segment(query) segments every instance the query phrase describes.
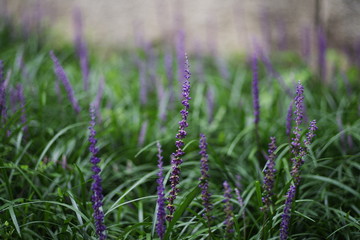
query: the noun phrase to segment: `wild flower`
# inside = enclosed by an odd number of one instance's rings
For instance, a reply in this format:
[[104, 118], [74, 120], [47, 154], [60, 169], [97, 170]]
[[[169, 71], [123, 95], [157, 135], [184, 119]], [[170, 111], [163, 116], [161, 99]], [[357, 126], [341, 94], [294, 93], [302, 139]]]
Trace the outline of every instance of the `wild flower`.
[[157, 156], [158, 160], [158, 167], [159, 171], [157, 175], [158, 176], [157, 183], [157, 197], [158, 195], [157, 204], [157, 217], [156, 230], [159, 237], [162, 240], [164, 236], [165, 230], [165, 220], [166, 216], [165, 209], [165, 189], [163, 183], [164, 179], [163, 172], [163, 158], [161, 154], [162, 152], [161, 146], [159, 142], [157, 142], [157, 146], [158, 152]]
[[295, 117], [295, 126], [293, 132], [294, 136], [291, 143], [291, 151], [293, 155], [292, 161], [293, 165], [292, 166], [291, 175], [294, 179], [295, 185], [298, 185], [300, 181], [300, 169], [304, 162], [304, 157], [307, 153], [308, 149], [307, 146], [311, 144], [312, 138], [316, 135], [314, 133], [317, 129], [316, 122], [315, 120], [311, 121], [308, 132], [304, 141], [305, 146], [302, 146], [300, 139], [301, 135], [301, 130], [300, 125], [302, 122], [304, 114], [303, 115], [304, 104], [303, 106], [304, 95], [303, 97], [304, 88], [299, 81], [297, 88], [296, 95], [294, 100], [296, 109], [294, 113]]
[[141, 126], [138, 138], [138, 146], [142, 146], [144, 144], [145, 140], [148, 127], [148, 122], [147, 120], [143, 122]]
[[307, 146], [311, 144], [312, 140], [315, 135], [315, 131], [319, 128], [316, 125], [316, 120], [312, 120], [310, 123], [310, 125], [308, 129], [309, 130], [307, 134], [306, 135], [306, 139], [304, 140], [304, 144]]
[[288, 232], [291, 214], [291, 208], [293, 201], [295, 197], [296, 191], [296, 186], [292, 184], [291, 184], [286, 196], [285, 206], [284, 209], [280, 226], [280, 240], [286, 240], [288, 237]]
[[171, 189], [168, 198], [168, 202], [167, 209], [169, 210], [169, 214], [167, 215], [167, 219], [169, 222], [173, 218], [173, 214], [175, 210], [174, 202], [176, 198], [179, 191], [178, 184], [179, 184], [180, 176], [181, 171], [180, 166], [183, 162], [182, 157], [185, 154], [183, 150], [184, 143], [183, 140], [186, 137], [187, 133], [185, 130], [188, 126], [187, 120], [189, 112], [188, 112], [190, 107], [189, 102], [190, 98], [190, 84], [189, 80], [191, 75], [189, 68], [188, 60], [185, 55], [186, 62], [185, 60], [185, 68], [184, 77], [185, 79], [182, 86], [182, 97], [183, 95], [182, 105], [185, 107], [180, 111], [182, 119], [179, 123], [179, 128], [176, 137], [178, 139], [175, 144], [176, 148], [176, 152], [172, 154], [173, 156], [171, 161], [172, 169], [170, 177]]
[[59, 62], [53, 51], [50, 51], [50, 55], [54, 64], [54, 70], [57, 77], [62, 83], [67, 93], [69, 100], [71, 103], [76, 113], [79, 113], [80, 111], [80, 107], [76, 98], [75, 97], [73, 89], [63, 68]]
[[[239, 189], [237, 187], [233, 190], [235, 190], [235, 193], [239, 204], [242, 209], [244, 206], [244, 202]], [[245, 209], [242, 213], [242, 218], [245, 219]]]
[[254, 111], [254, 122], [257, 126], [258, 125], [260, 118], [260, 114], [259, 95], [259, 91], [258, 80], [259, 82], [258, 75], [258, 59], [256, 55], [258, 53], [253, 53], [252, 60], [252, 70], [253, 74], [252, 85], [253, 105]]
[[213, 119], [214, 111], [214, 100], [215, 102], [214, 92], [210, 87], [207, 91], [206, 95], [207, 105], [208, 118], [208, 122], [211, 123]]
[[211, 216], [212, 204], [210, 203], [210, 199], [211, 195], [209, 192], [209, 173], [208, 175], [209, 167], [208, 160], [207, 147], [207, 143], [206, 138], [204, 134], [200, 134], [200, 142], [199, 146], [200, 150], [199, 154], [201, 155], [201, 161], [200, 159], [201, 164], [200, 168], [201, 170], [201, 174], [199, 187], [200, 187], [202, 191], [201, 192], [202, 203], [204, 207], [205, 211], [204, 215], [203, 215], [206, 220], [209, 221], [211, 220]]
[[21, 110], [21, 122], [24, 126], [23, 127], [23, 131], [26, 132], [27, 132], [28, 127], [25, 124], [27, 120], [26, 116], [25, 107], [25, 99], [23, 91], [23, 88], [21, 84], [19, 84], [21, 83], [17, 84], [16, 89], [17, 100], [18, 100]]
[[89, 138], [90, 145], [89, 150], [91, 154], [90, 162], [94, 165], [91, 167], [93, 173], [92, 177], [93, 181], [91, 189], [93, 193], [91, 199], [94, 212], [93, 216], [95, 221], [96, 233], [100, 240], [106, 239], [106, 235], [105, 233], [106, 227], [104, 223], [104, 214], [102, 209], [103, 203], [102, 184], [102, 180], [100, 174], [101, 170], [98, 165], [101, 160], [97, 156], [99, 149], [96, 147], [97, 139], [95, 138], [96, 134], [95, 128], [96, 121], [95, 110], [93, 106], [90, 106], [90, 124], [89, 129], [90, 133]]
[[304, 89], [299, 81], [297, 88], [296, 95], [294, 99], [295, 107], [296, 108], [294, 113], [295, 117], [295, 124], [293, 132], [294, 136], [292, 139], [291, 146], [293, 156], [292, 161], [292, 166], [291, 175], [293, 180], [287, 193], [284, 210], [280, 227], [280, 239], [283, 240], [287, 239], [288, 235], [288, 231], [290, 218], [291, 208], [292, 203], [295, 197], [296, 189], [300, 182], [300, 169], [304, 162], [304, 157], [308, 151], [308, 145], [310, 145], [312, 140], [315, 135], [315, 131], [317, 130], [316, 121], [314, 120], [310, 122], [309, 130], [304, 141], [305, 146], [302, 146], [300, 139], [301, 135], [301, 131], [300, 124], [302, 123], [304, 115], [303, 111], [304, 107], [303, 103], [304, 97], [303, 95]]
[[226, 217], [225, 222], [224, 222], [226, 230], [226, 234], [228, 237], [234, 232], [233, 225], [234, 224], [233, 219], [233, 206], [231, 202], [232, 195], [231, 194], [232, 190], [227, 181], [225, 181], [223, 182], [224, 192], [224, 201], [223, 199], [224, 206], [224, 210]]
[[7, 117], [6, 100], [6, 91], [4, 77], [4, 65], [2, 60], [0, 60], [0, 112], [3, 123]]
[[303, 111], [304, 108], [303, 103], [304, 97], [303, 95], [304, 89], [300, 81], [299, 81], [297, 86], [296, 95], [294, 99], [295, 109], [294, 116], [295, 114], [295, 125], [293, 131], [294, 137], [292, 138], [291, 147], [291, 151], [294, 156], [298, 156], [301, 150], [301, 144], [300, 140], [301, 134], [301, 130], [300, 126], [302, 122], [304, 114]]
[[264, 172], [263, 188], [264, 190], [263, 194], [262, 201], [265, 206], [265, 209], [269, 207], [272, 203], [271, 196], [272, 198], [273, 193], [273, 189], [275, 177], [276, 170], [275, 167], [275, 159], [276, 157], [275, 152], [277, 148], [276, 143], [276, 138], [274, 137], [270, 137], [271, 142], [269, 143], [268, 148], [268, 158]]

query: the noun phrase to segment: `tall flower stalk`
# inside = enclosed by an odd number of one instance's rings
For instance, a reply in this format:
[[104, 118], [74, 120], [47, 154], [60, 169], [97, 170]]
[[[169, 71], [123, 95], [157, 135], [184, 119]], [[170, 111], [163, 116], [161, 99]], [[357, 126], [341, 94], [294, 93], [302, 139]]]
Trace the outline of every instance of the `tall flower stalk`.
[[296, 191], [296, 186], [292, 184], [291, 184], [286, 196], [286, 198], [284, 210], [282, 216], [282, 218], [280, 228], [280, 240], [286, 240], [288, 237], [288, 230], [290, 222], [291, 212], [291, 208], [293, 201], [295, 197]]
[[202, 191], [201, 192], [202, 203], [204, 207], [205, 212], [203, 216], [208, 222], [208, 224], [211, 219], [211, 215], [212, 205], [210, 201], [211, 194], [209, 192], [209, 173], [208, 175], [209, 167], [208, 160], [207, 147], [207, 143], [206, 138], [204, 134], [200, 134], [200, 142], [199, 146], [200, 150], [199, 154], [201, 155], [201, 161], [200, 159], [201, 164], [200, 168], [201, 170], [201, 174], [199, 187], [200, 187]]
[[158, 195], [157, 204], [157, 217], [156, 230], [159, 237], [162, 240], [164, 236], [166, 226], [165, 225], [165, 220], [166, 216], [165, 209], [165, 192], [164, 194], [165, 189], [163, 183], [164, 179], [163, 172], [163, 162], [162, 151], [161, 146], [159, 142], [157, 142], [157, 146], [158, 152], [157, 156], [158, 160], [158, 167], [159, 171], [157, 175], [158, 176], [157, 183], [157, 197]]
[[100, 240], [106, 239], [106, 235], [105, 233], [106, 227], [104, 223], [104, 214], [102, 209], [103, 203], [102, 184], [102, 180], [100, 176], [101, 169], [98, 165], [101, 160], [97, 156], [99, 149], [96, 147], [97, 139], [95, 138], [96, 134], [95, 128], [96, 121], [96, 117], [95, 108], [92, 106], [90, 106], [90, 119], [91, 117], [89, 129], [90, 133], [89, 138], [90, 145], [89, 150], [91, 154], [90, 162], [94, 165], [91, 167], [93, 173], [92, 177], [93, 181], [91, 188], [93, 193], [91, 199], [94, 212], [93, 216], [95, 221], [96, 233]]
[[230, 186], [227, 181], [225, 181], [223, 182], [224, 192], [224, 201], [223, 199], [224, 207], [224, 211], [226, 216], [225, 223], [224, 221], [225, 226], [226, 236], [229, 237], [231, 236], [234, 231], [233, 226], [234, 222], [233, 221], [233, 215], [234, 217], [233, 210], [233, 204], [232, 206], [231, 201], [232, 196], [231, 194], [232, 190]]
[[253, 53], [252, 60], [252, 70], [253, 74], [252, 85], [253, 105], [254, 111], [254, 122], [257, 128], [260, 118], [260, 114], [259, 95], [259, 91], [258, 80], [259, 82], [258, 75], [258, 60], [256, 54], [258, 53]]
[[169, 210], [169, 214], [166, 217], [168, 221], [172, 220], [175, 210], [174, 201], [176, 200], [179, 190], [178, 186], [180, 178], [181, 171], [180, 166], [183, 162], [182, 158], [184, 154], [185, 154], [183, 150], [184, 144], [183, 139], [186, 137], [187, 133], [185, 130], [188, 126], [187, 120], [190, 106], [188, 101], [191, 99], [190, 94], [190, 81], [189, 81], [191, 74], [189, 69], [189, 65], [188, 60], [185, 54], [185, 62], [184, 81], [182, 87], [182, 105], [185, 107], [180, 111], [182, 119], [179, 123], [179, 128], [176, 137], [178, 139], [175, 144], [176, 148], [176, 152], [172, 154], [173, 157], [171, 161], [172, 169], [170, 177], [171, 189], [168, 198], [168, 202], [167, 209]]
[[317, 129], [316, 122], [315, 120], [311, 121], [306, 135], [306, 139], [302, 142], [305, 144], [301, 144], [301, 130], [300, 126], [303, 120], [304, 116], [304, 99], [303, 92], [304, 94], [304, 89], [300, 81], [297, 86], [296, 95], [294, 99], [295, 109], [294, 115], [295, 125], [293, 131], [294, 136], [291, 143], [292, 163], [292, 167], [291, 174], [293, 181], [290, 185], [288, 192], [287, 192], [284, 210], [280, 226], [280, 240], [286, 240], [288, 237], [288, 232], [289, 224], [291, 216], [291, 209], [300, 180], [300, 173], [301, 167], [304, 163], [304, 157], [308, 152], [308, 148], [311, 143]]
[[59, 62], [53, 51], [50, 51], [50, 56], [54, 64], [54, 70], [57, 77], [62, 83], [67, 93], [69, 101], [71, 102], [72, 106], [76, 113], [79, 113], [80, 111], [80, 107], [76, 98], [74, 94], [74, 92], [69, 80], [63, 68]]
[[264, 172], [263, 189], [264, 190], [262, 200], [265, 209], [267, 209], [271, 206], [272, 202], [271, 198], [273, 194], [273, 189], [275, 177], [276, 170], [275, 167], [275, 159], [276, 157], [275, 152], [277, 148], [276, 143], [276, 138], [274, 137], [270, 137], [270, 141], [268, 148], [268, 157], [266, 165]]

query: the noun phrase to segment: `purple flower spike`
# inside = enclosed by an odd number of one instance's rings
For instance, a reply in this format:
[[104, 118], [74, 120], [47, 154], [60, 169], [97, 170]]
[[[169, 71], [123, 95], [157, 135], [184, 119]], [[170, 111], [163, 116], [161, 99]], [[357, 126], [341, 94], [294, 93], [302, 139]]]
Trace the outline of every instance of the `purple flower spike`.
[[188, 125], [187, 120], [190, 106], [188, 101], [191, 99], [190, 94], [190, 84], [189, 80], [191, 75], [189, 68], [188, 58], [185, 54], [185, 62], [184, 81], [182, 87], [182, 97], [183, 95], [182, 105], [185, 107], [180, 111], [182, 119], [179, 123], [179, 128], [176, 137], [178, 139], [175, 144], [177, 149], [175, 153], [172, 154], [173, 157], [171, 161], [172, 169], [170, 177], [171, 189], [170, 193], [169, 193], [167, 209], [170, 211], [166, 218], [169, 222], [173, 218], [173, 214], [175, 211], [174, 202], [180, 189], [176, 186], [179, 184], [181, 169], [180, 171], [180, 166], [183, 162], [182, 157], [185, 154], [183, 150], [184, 143], [183, 140], [186, 137], [187, 133], [185, 129]]
[[286, 240], [288, 237], [288, 230], [290, 221], [291, 213], [291, 206], [295, 196], [296, 192], [296, 186], [294, 185], [290, 185], [289, 191], [287, 193], [285, 204], [284, 211], [282, 215], [282, 220], [280, 226], [280, 240]]
[[210, 199], [211, 195], [209, 192], [209, 177], [208, 173], [209, 169], [208, 160], [207, 147], [207, 143], [206, 138], [204, 134], [200, 134], [200, 145], [199, 145], [201, 158], [200, 163], [201, 161], [201, 168], [200, 166], [201, 171], [201, 175], [199, 187], [200, 187], [202, 191], [201, 193], [202, 203], [205, 209], [204, 218], [208, 221], [212, 220], [211, 219], [210, 211], [212, 210], [212, 204], [210, 203]]
[[308, 129], [309, 130], [307, 134], [306, 135], [306, 140], [304, 140], [305, 145], [310, 145], [314, 136], [315, 136], [315, 133], [314, 132], [319, 128], [316, 125], [316, 120], [314, 120], [310, 122], [310, 125]]
[[259, 96], [258, 77], [258, 60], [256, 54], [257, 53], [253, 53], [252, 62], [252, 69], [253, 73], [252, 88], [253, 99], [254, 117], [255, 117], [254, 122], [257, 126], [258, 125], [260, 117], [260, 113]]
[[265, 208], [264, 206], [265, 209], [269, 207], [272, 203], [272, 202], [271, 198], [273, 194], [273, 190], [275, 175], [276, 170], [275, 167], [275, 159], [276, 157], [275, 152], [277, 148], [276, 143], [276, 138], [274, 137], [270, 137], [271, 142], [269, 143], [268, 154], [268, 158], [266, 166], [264, 171], [265, 175], [264, 174], [263, 187], [264, 191], [262, 199], [263, 204], [264, 202]]
[[99, 149], [96, 147], [97, 139], [95, 138], [96, 132], [94, 128], [96, 123], [95, 110], [94, 106], [90, 106], [90, 117], [91, 119], [89, 129], [90, 133], [89, 138], [90, 145], [89, 150], [91, 154], [91, 158], [90, 161], [93, 165], [91, 169], [92, 169], [93, 173], [92, 177], [93, 181], [91, 188], [93, 193], [91, 198], [94, 212], [93, 216], [95, 221], [96, 233], [100, 240], [106, 239], [106, 235], [105, 233], [106, 227], [104, 223], [104, 214], [102, 209], [103, 203], [102, 204], [103, 199], [102, 188], [101, 182], [102, 182], [100, 175], [101, 170], [98, 164], [101, 160], [97, 156]]
[[304, 115], [304, 108], [303, 103], [304, 97], [303, 95], [304, 89], [302, 85], [299, 80], [299, 82], [297, 86], [296, 95], [294, 100], [295, 106], [296, 109], [294, 113], [295, 117], [295, 126], [293, 131], [294, 137], [291, 144], [292, 152], [295, 156], [297, 156], [301, 150], [300, 141], [301, 131], [300, 126], [302, 122]]
[[50, 51], [50, 55], [53, 61], [54, 65], [54, 70], [57, 77], [62, 83], [64, 86], [68, 96], [69, 100], [71, 103], [76, 113], [79, 113], [80, 111], [80, 107], [76, 98], [75, 98], [73, 89], [63, 68], [60, 64], [58, 60], [53, 51]]
[[158, 165], [159, 171], [157, 175], [158, 176], [157, 183], [157, 193], [158, 197], [157, 202], [158, 206], [157, 213], [157, 219], [156, 230], [158, 235], [161, 240], [163, 239], [165, 231], [165, 219], [166, 215], [165, 210], [165, 195], [164, 191], [165, 191], [163, 183], [164, 179], [163, 172], [163, 158], [161, 154], [162, 152], [161, 146], [159, 142], [157, 142], [158, 154], [157, 153], [158, 161]]
[[7, 120], [7, 116], [6, 97], [6, 82], [4, 79], [4, 65], [2, 60], [0, 60], [0, 112], [2, 123], [4, 126]]
[[[244, 206], [244, 202], [242, 196], [241, 198], [240, 190], [237, 188], [235, 188], [235, 191], [238, 202], [241, 208], [245, 207]], [[245, 209], [242, 213], [242, 218], [245, 219]]]
[[306, 135], [306, 140], [304, 140], [305, 147], [301, 146], [300, 138], [301, 134], [300, 123], [301, 125], [304, 116], [303, 111], [304, 108], [303, 103], [304, 98], [303, 95], [304, 88], [299, 81], [297, 88], [296, 96], [294, 100], [296, 109], [294, 113], [295, 115], [295, 126], [293, 131], [294, 135], [291, 145], [293, 157], [292, 160], [293, 164], [291, 174], [294, 180], [296, 187], [300, 181], [300, 169], [304, 162], [304, 157], [307, 153], [308, 150], [306, 146], [311, 144], [312, 138], [316, 135], [314, 133], [317, 129], [316, 125], [316, 121], [314, 119], [310, 124], [309, 131]]
[[232, 196], [231, 194], [232, 190], [227, 181], [225, 181], [223, 182], [224, 192], [224, 201], [223, 199], [224, 206], [224, 210], [226, 217], [224, 224], [225, 224], [226, 228], [226, 232], [227, 236], [234, 232], [233, 225], [234, 224], [233, 219], [233, 207], [230, 201], [231, 201]]
[[18, 84], [16, 87], [17, 98], [19, 102], [21, 110], [21, 122], [24, 126], [23, 127], [23, 131], [26, 132], [27, 132], [28, 129], [26, 125], [25, 124], [27, 120], [26, 120], [25, 103], [25, 99], [23, 91], [23, 88], [21, 84]]

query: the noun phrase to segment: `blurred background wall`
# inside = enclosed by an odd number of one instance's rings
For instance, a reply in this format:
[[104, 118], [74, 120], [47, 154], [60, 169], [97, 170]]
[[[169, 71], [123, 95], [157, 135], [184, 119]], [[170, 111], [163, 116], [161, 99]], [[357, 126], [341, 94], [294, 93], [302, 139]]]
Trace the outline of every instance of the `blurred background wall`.
[[48, 0], [0, 0], [0, 14], [24, 25], [33, 25], [37, 20], [50, 27], [51, 31], [60, 39], [73, 40], [73, 17], [74, 9], [81, 9], [86, 37], [91, 43], [107, 47], [124, 47], [135, 44], [142, 40], [155, 42], [164, 41], [173, 42], [178, 29], [182, 29], [186, 34], [187, 49], [210, 51], [215, 48], [221, 52], [228, 53], [237, 50], [245, 51], [251, 48], [255, 40], [270, 49], [292, 48], [300, 45], [307, 31], [314, 31], [319, 25], [324, 29], [330, 46], [352, 49], [360, 46], [360, 1], [356, 0], [235, 0], [175, 0], [171, 1], [155, 0], [148, 1], [140, 0], [64, 0], [60, 1]]

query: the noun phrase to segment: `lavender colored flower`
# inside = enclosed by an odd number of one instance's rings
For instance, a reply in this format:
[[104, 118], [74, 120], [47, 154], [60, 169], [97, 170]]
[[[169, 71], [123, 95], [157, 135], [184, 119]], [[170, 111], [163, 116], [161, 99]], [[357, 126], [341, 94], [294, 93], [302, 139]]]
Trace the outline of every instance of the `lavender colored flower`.
[[211, 123], [213, 119], [214, 109], [214, 93], [212, 89], [210, 87], [207, 91], [206, 96], [207, 102], [208, 118], [208, 122]]
[[83, 34], [83, 30], [82, 15], [80, 9], [75, 9], [73, 13], [73, 16], [75, 35], [74, 41], [77, 54], [79, 56], [81, 71], [82, 73], [84, 90], [87, 91], [89, 87], [89, 75], [88, 56], [88, 52], [85, 39], [84, 40]]
[[168, 198], [168, 202], [167, 209], [169, 210], [169, 214], [167, 215], [167, 219], [169, 222], [173, 218], [173, 214], [175, 211], [174, 200], [175, 202], [179, 190], [178, 186], [180, 178], [180, 166], [183, 162], [182, 157], [185, 154], [183, 150], [184, 143], [183, 140], [186, 137], [187, 133], [185, 130], [188, 126], [187, 120], [190, 106], [188, 101], [191, 99], [190, 94], [190, 84], [189, 80], [191, 75], [189, 68], [188, 60], [185, 54], [185, 60], [186, 58], [185, 64], [184, 81], [182, 87], [182, 97], [183, 95], [182, 105], [185, 107], [180, 111], [182, 119], [179, 123], [179, 128], [176, 137], [178, 139], [175, 144], [176, 148], [176, 152], [172, 154], [173, 158], [171, 161], [172, 169], [170, 177], [171, 189]]
[[201, 192], [202, 203], [205, 210], [204, 217], [208, 222], [211, 218], [210, 212], [212, 209], [212, 204], [210, 203], [210, 199], [211, 195], [209, 192], [209, 175], [208, 173], [209, 169], [208, 160], [207, 147], [207, 143], [206, 138], [204, 134], [200, 134], [200, 142], [199, 146], [200, 150], [199, 154], [201, 155], [201, 161], [200, 159], [201, 165], [200, 167], [201, 171], [201, 175], [199, 187], [200, 187], [202, 191]]
[[[238, 202], [241, 208], [244, 208], [244, 202], [242, 197], [240, 193], [240, 190], [237, 188], [235, 188], [235, 192], [237, 197]], [[242, 213], [242, 218], [245, 219], [245, 209]]]
[[258, 75], [258, 60], [256, 54], [257, 53], [253, 53], [252, 60], [252, 71], [253, 71], [252, 88], [253, 99], [254, 117], [255, 117], [254, 122], [257, 126], [258, 125], [260, 117], [260, 111], [259, 98]]
[[234, 224], [233, 219], [233, 206], [231, 203], [232, 194], [231, 196], [232, 189], [226, 181], [223, 182], [224, 192], [224, 201], [223, 199], [224, 206], [224, 210], [226, 217], [224, 224], [225, 224], [226, 228], [226, 234], [229, 238], [229, 235], [234, 232], [233, 225]]
[[296, 109], [294, 113], [295, 117], [295, 126], [293, 132], [294, 136], [291, 143], [291, 151], [293, 155], [292, 161], [293, 165], [292, 164], [291, 176], [293, 177], [296, 187], [300, 181], [300, 169], [304, 162], [304, 157], [307, 153], [308, 150], [306, 145], [310, 145], [312, 139], [315, 135], [314, 133], [317, 129], [316, 125], [316, 121], [314, 120], [310, 123], [309, 132], [305, 135], [307, 135], [306, 140], [304, 140], [305, 147], [301, 146], [301, 142], [300, 139], [301, 135], [301, 131], [300, 124], [302, 123], [304, 116], [304, 107], [303, 103], [304, 97], [303, 95], [304, 89], [299, 81], [297, 88], [296, 95], [294, 100]]
[[298, 156], [298, 155], [301, 150], [301, 145], [300, 141], [301, 131], [300, 126], [302, 122], [304, 114], [304, 108], [303, 103], [304, 97], [303, 95], [304, 89], [300, 81], [299, 81], [297, 86], [296, 95], [294, 99], [295, 107], [296, 108], [294, 113], [295, 117], [295, 122], [294, 131], [293, 129], [294, 138], [292, 138], [291, 146], [292, 152], [294, 156]]
[[138, 146], [142, 146], [144, 144], [147, 131], [148, 125], [148, 121], [144, 121], [141, 126], [141, 128], [139, 133], [138, 142]]
[[304, 144], [306, 145], [310, 145], [314, 136], [315, 136], [315, 131], [319, 128], [316, 125], [316, 120], [312, 120], [310, 123], [310, 125], [308, 129], [309, 130], [307, 134], [306, 135], [306, 139], [304, 140]]
[[264, 172], [263, 188], [264, 190], [263, 194], [262, 201], [266, 208], [271, 207], [269, 206], [273, 203], [272, 202], [271, 198], [273, 194], [273, 189], [275, 177], [276, 170], [275, 167], [275, 159], [276, 157], [275, 152], [277, 148], [276, 143], [276, 138], [274, 137], [270, 137], [271, 142], [269, 143], [268, 147], [268, 158], [266, 166]]
[[19, 102], [21, 110], [21, 122], [24, 126], [23, 127], [23, 131], [26, 132], [27, 132], [28, 128], [25, 124], [27, 120], [26, 120], [25, 103], [25, 99], [23, 91], [23, 88], [21, 84], [19, 84], [16, 86], [16, 90], [17, 98]]
[[4, 65], [2, 60], [0, 60], [0, 111], [2, 123], [5, 124], [7, 119], [7, 115], [6, 98], [6, 82], [4, 79]]
[[97, 165], [101, 160], [97, 156], [99, 150], [96, 146], [97, 140], [95, 137], [96, 135], [95, 126], [96, 122], [95, 111], [94, 106], [90, 106], [90, 117], [91, 119], [89, 129], [90, 133], [89, 138], [90, 145], [89, 150], [91, 154], [90, 162], [93, 164], [92, 168], [93, 173], [92, 177], [93, 181], [91, 188], [93, 193], [91, 198], [94, 212], [93, 216], [95, 221], [96, 233], [100, 240], [106, 239], [106, 235], [105, 233], [106, 227], [104, 223], [104, 214], [102, 208], [103, 204], [102, 183], [101, 185], [102, 180], [100, 176], [101, 168]]
[[290, 136], [291, 132], [292, 124], [293, 106], [293, 101], [291, 101], [291, 102], [288, 109], [286, 121], [286, 135], [289, 136]]
[[282, 216], [282, 218], [280, 226], [280, 240], [286, 240], [288, 237], [288, 231], [290, 222], [291, 212], [291, 208], [293, 201], [295, 197], [296, 191], [296, 186], [294, 185], [290, 185], [290, 187], [287, 193], [284, 210]]
[[161, 154], [162, 152], [161, 146], [159, 142], [157, 142], [158, 154], [157, 153], [158, 161], [158, 165], [159, 171], [157, 175], [158, 176], [157, 183], [157, 193], [158, 197], [157, 202], [158, 207], [157, 212], [157, 217], [156, 230], [159, 237], [162, 240], [164, 236], [166, 226], [165, 225], [165, 220], [166, 216], [165, 209], [165, 192], [164, 194], [165, 189], [163, 183], [164, 179], [163, 172], [163, 158]]
[[62, 83], [64, 86], [68, 96], [69, 100], [71, 103], [76, 113], [79, 113], [80, 111], [80, 107], [76, 98], [75, 98], [73, 89], [63, 68], [59, 62], [53, 51], [50, 51], [50, 55], [54, 64], [54, 70], [57, 77]]

